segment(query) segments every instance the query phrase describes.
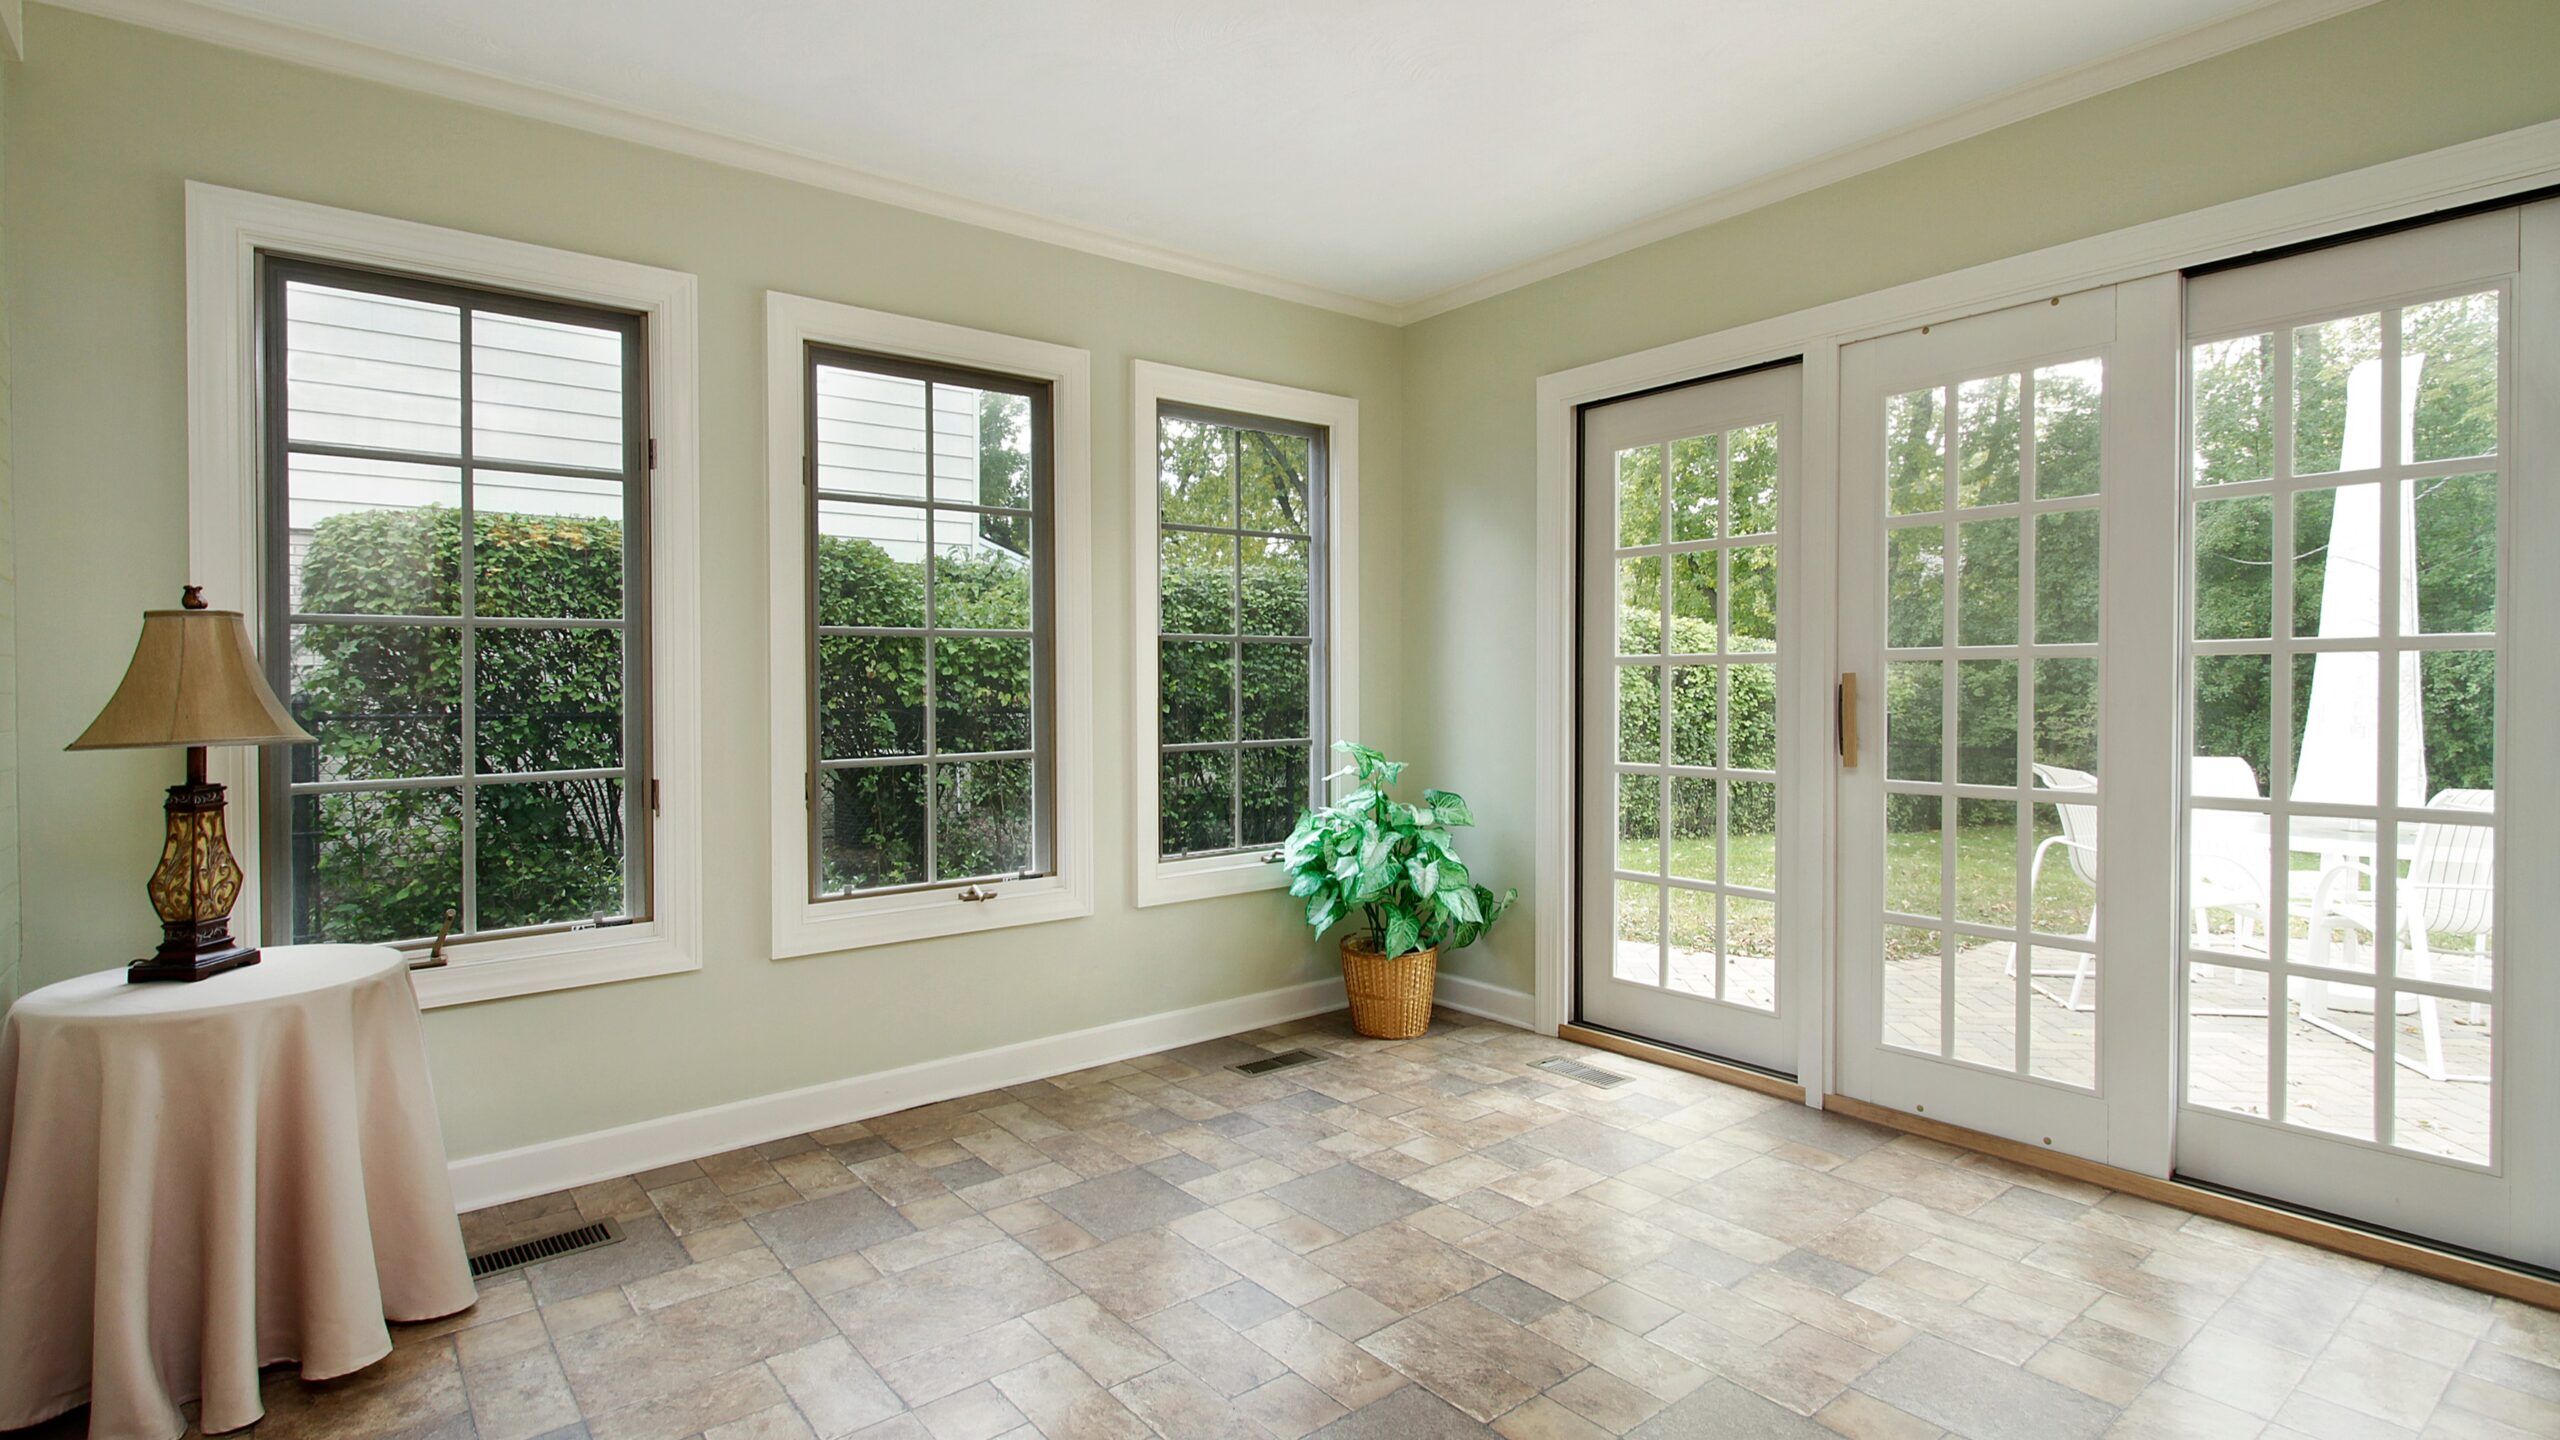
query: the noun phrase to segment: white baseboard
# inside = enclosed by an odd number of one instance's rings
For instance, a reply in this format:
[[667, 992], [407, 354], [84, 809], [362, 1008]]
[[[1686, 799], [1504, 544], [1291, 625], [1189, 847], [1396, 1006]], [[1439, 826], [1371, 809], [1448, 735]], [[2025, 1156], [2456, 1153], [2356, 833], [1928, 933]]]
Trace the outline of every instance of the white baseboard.
[[[468, 1211], [965, 1095], [984, 1092], [1335, 1010], [1347, 1003], [1339, 976], [820, 1084], [451, 1162], [450, 1171], [458, 1209]], [[1516, 997], [1525, 1016], [1525, 994], [1443, 975], [1442, 998], [1450, 1007], [1512, 1023], [1525, 1023], [1489, 1007], [1484, 997]]]
[[1530, 993], [1444, 971], [1437, 976], [1435, 1002], [1447, 1008], [1525, 1029], [1535, 1029], [1535, 997]]

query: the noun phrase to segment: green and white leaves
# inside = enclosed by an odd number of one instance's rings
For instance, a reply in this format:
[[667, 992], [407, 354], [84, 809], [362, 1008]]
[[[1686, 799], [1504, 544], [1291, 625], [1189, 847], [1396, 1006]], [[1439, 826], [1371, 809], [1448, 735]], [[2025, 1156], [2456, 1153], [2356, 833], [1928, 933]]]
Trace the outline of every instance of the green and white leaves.
[[1334, 747], [1353, 761], [1348, 770], [1360, 786], [1336, 804], [1305, 814], [1282, 848], [1292, 896], [1306, 901], [1306, 922], [1319, 934], [1356, 913], [1363, 916], [1373, 944], [1390, 957], [1429, 947], [1455, 950], [1474, 942], [1516, 898], [1516, 890], [1499, 896], [1479, 885], [1452, 847], [1451, 828], [1474, 825], [1473, 813], [1464, 798], [1447, 790], [1427, 789], [1419, 806], [1397, 801], [1389, 793], [1406, 766], [1373, 749], [1345, 741]]

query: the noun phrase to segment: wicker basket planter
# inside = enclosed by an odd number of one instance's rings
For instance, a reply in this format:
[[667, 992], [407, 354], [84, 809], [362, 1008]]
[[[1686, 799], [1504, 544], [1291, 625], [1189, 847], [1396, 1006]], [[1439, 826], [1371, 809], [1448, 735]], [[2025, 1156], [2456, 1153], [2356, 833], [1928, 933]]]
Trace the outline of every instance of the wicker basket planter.
[[1424, 949], [1394, 957], [1384, 956], [1369, 945], [1365, 935], [1355, 934], [1342, 939], [1340, 949], [1353, 1026], [1363, 1036], [1385, 1039], [1412, 1039], [1424, 1034], [1430, 1022], [1436, 979], [1437, 948]]

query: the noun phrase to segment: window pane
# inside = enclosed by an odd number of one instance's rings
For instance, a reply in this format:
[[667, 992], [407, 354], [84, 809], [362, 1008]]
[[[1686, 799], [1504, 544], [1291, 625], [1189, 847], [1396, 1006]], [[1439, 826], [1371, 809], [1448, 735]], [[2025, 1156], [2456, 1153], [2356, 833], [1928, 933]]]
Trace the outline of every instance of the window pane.
[[460, 374], [461, 370], [460, 311], [451, 305], [295, 281], [286, 284], [286, 437], [289, 441], [458, 456], [461, 448]]
[[2368, 313], [2295, 329], [2294, 333], [2294, 474], [2303, 475], [2369, 468], [2380, 460], [2380, 316]]
[[295, 796], [291, 804], [291, 858], [294, 872], [291, 935], [293, 943], [379, 943], [433, 936], [450, 908], [458, 912], [461, 902], [461, 828], [459, 791], [421, 789]]
[[1671, 763], [1707, 767], [1719, 766], [1717, 696], [1719, 667], [1711, 665], [1686, 665], [1671, 667], [1670, 676], [1672, 707]]
[[1945, 936], [1936, 930], [1888, 926], [1884, 933], [1882, 1042], [1886, 1045], [1932, 1055], [1942, 1053], [1942, 997]]
[[2013, 645], [2019, 640], [2019, 522], [2013, 518], [1969, 522], [1958, 527], [1959, 556], [1958, 643], [1962, 645]]
[[2374, 993], [2370, 988], [2296, 976], [2287, 981], [2288, 1045], [2285, 1087], [2285, 1119], [2292, 1124], [2366, 1140], [2375, 1139], [2374, 1056]]
[[2381, 751], [2379, 733], [2379, 657], [2371, 652], [2340, 651], [2293, 657], [2292, 798], [2298, 801], [2346, 805], [2376, 804]]
[[1167, 856], [1234, 848], [1235, 751], [1175, 751], [1162, 755], [1159, 788], [1161, 853]]
[[2380, 634], [2384, 588], [2381, 578], [2381, 485], [2370, 484], [2298, 491], [2293, 497], [2294, 553], [2293, 634], [2299, 636], [2367, 638]]
[[625, 892], [623, 784], [615, 778], [568, 781], [486, 784], [476, 789], [477, 924], [484, 930], [623, 916], [630, 909]]
[[1306, 636], [1309, 632], [1310, 592], [1308, 541], [1247, 536], [1240, 539], [1243, 569], [1241, 575], [1242, 633], [1249, 635]]
[[913, 628], [925, 624], [923, 563], [925, 512], [917, 508], [820, 500], [818, 510], [819, 535], [816, 546], [817, 607], [820, 624]]
[[2404, 460], [2420, 462], [2497, 453], [2498, 445], [2499, 295], [2489, 292], [2410, 307], [2403, 312], [2401, 379], [2410, 420], [2402, 445]]
[[1301, 535], [1312, 533], [1310, 502], [1311, 444], [1305, 437], [1248, 429], [1238, 431], [1240, 518], [1241, 528]]
[[472, 315], [472, 415], [474, 456], [483, 460], [520, 461], [618, 471], [623, 465], [624, 413], [624, 336], [616, 330], [479, 310]]
[[1032, 868], [1032, 806], [1033, 762], [1026, 760], [964, 762], [937, 766], [935, 808], [938, 880], [1025, 872]]
[[[2422, 741], [2425, 753], [2425, 804], [2445, 805], [2447, 792], [2495, 793], [2495, 750], [2497, 719], [2497, 656], [2490, 650], [2428, 651], [2419, 659], [2420, 736], [2403, 738], [2404, 747]], [[2415, 797], [2404, 797], [2404, 803], [2415, 803]]]
[[1707, 883], [1718, 880], [1718, 782], [1711, 779], [1677, 776], [1670, 781], [1671, 812], [1670, 817], [1671, 845], [1668, 873], [1676, 877]]
[[1234, 647], [1227, 642], [1160, 641], [1160, 729], [1162, 744], [1183, 744], [1233, 740], [1234, 736]]
[[1945, 487], [1943, 392], [1935, 388], [1907, 393], [1887, 401], [1886, 430], [1887, 466], [1891, 514], [1931, 513], [1943, 508]]
[[2037, 515], [2035, 523], [2036, 558], [2035, 641], [2046, 644], [2095, 643], [2099, 640], [2100, 557], [2099, 513], [2091, 509]]
[[2193, 794], [2264, 796], [2271, 779], [2272, 662], [2267, 654], [2196, 657], [2194, 754], [2200, 759], [2190, 768]]
[[1661, 717], [1663, 670], [1660, 666], [1621, 666], [1617, 670], [1619, 745], [1619, 760], [1633, 763], [1660, 764], [1663, 760]]
[[1780, 511], [1778, 429], [1774, 423], [1737, 429], [1730, 434], [1729, 533], [1739, 536], [1774, 532], [1778, 527]]
[[1944, 537], [1941, 529], [1933, 525], [1926, 528], [1904, 528], [1891, 531], [1888, 582], [1888, 647], [1935, 647], [1944, 642]]
[[1617, 561], [1619, 605], [1617, 631], [1620, 655], [1662, 654], [1663, 578], [1663, 556], [1649, 555]]
[[1927, 781], [1940, 780], [1944, 714], [1943, 661], [1889, 662], [1886, 667], [1885, 708], [1887, 777], [1893, 779]]
[[1889, 912], [1935, 918], [1942, 914], [1942, 834], [1943, 800], [1935, 795], [1890, 794], [1886, 798], [1885, 905]]
[[1719, 533], [1721, 501], [1720, 436], [1711, 435], [1674, 440], [1670, 445], [1672, 538], [1680, 541], [1714, 539]]
[[[2032, 929], [2050, 935], [2093, 939], [2098, 878], [2097, 806], [2086, 802], [2033, 805], [2035, 858], [2032, 879], [2033, 911], [2029, 922]], [[2077, 1004], [2095, 1003], [2085, 990]], [[2063, 963], [2076, 967], [2078, 961], [2066, 955]]]
[[817, 828], [820, 891], [827, 894], [917, 883], [925, 879], [925, 819], [924, 768], [919, 765], [888, 765], [823, 770], [819, 776]]
[[475, 631], [474, 714], [477, 769], [483, 774], [614, 768], [622, 764], [624, 658], [619, 630], [496, 628]]
[[1310, 737], [1308, 647], [1295, 643], [1246, 643], [1240, 646], [1240, 738], [1246, 740], [1272, 740]]
[[2273, 501], [2266, 496], [2202, 502], [2196, 506], [2195, 536], [2196, 634], [2197, 639], [2264, 639], [2272, 636]]
[[[1025, 508], [1032, 506], [1032, 405], [1028, 396], [984, 389], [975, 393], [976, 443], [972, 459], [976, 475], [975, 500], [983, 505]], [[953, 393], [964, 395], [973, 393], [953, 387]], [[938, 475], [943, 466], [938, 457]]]
[[1741, 547], [1729, 550], [1726, 648], [1733, 653], [1764, 653], [1776, 649], [1778, 638], [1777, 548], [1773, 546]]
[[1723, 998], [1730, 1003], [1766, 1011], [1775, 1009], [1776, 960], [1778, 937], [1776, 906], [1772, 901], [1729, 895], [1725, 901], [1726, 924], [1722, 938], [1725, 971]]
[[1240, 751], [1241, 831], [1238, 844], [1249, 846], [1277, 845], [1285, 840], [1310, 801], [1310, 750], [1305, 746], [1255, 747]]
[[1717, 649], [1717, 595], [1719, 556], [1715, 551], [1683, 552], [1671, 557], [1670, 591], [1673, 616], [1673, 635], [1668, 649], [1676, 653], [1715, 653]]
[[1733, 769], [1775, 771], [1779, 746], [1775, 664], [1765, 663], [1735, 664], [1726, 668], [1726, 713], [1728, 764]]
[[1167, 416], [1159, 421], [1159, 508], [1163, 523], [1232, 527], [1236, 522], [1233, 432], [1225, 427]]
[[919, 637], [864, 637], [826, 636], [818, 641], [819, 755], [826, 760], [923, 753], [925, 641]]
[[1618, 777], [1617, 845], [1614, 865], [1618, 870], [1643, 874], [1662, 874], [1662, 857], [1659, 850], [1663, 817], [1662, 812], [1663, 779], [1656, 775], [1622, 775]]
[[1166, 530], [1160, 538], [1160, 570], [1161, 584], [1159, 624], [1163, 633], [1221, 635], [1236, 633], [1236, 539], [1231, 535]]
[[815, 471], [821, 491], [839, 491], [922, 500], [925, 495], [925, 421], [926, 385], [921, 381], [866, 372], [824, 362], [815, 366]]
[[2095, 775], [2098, 767], [2098, 661], [2091, 659], [2036, 660], [2032, 679], [2035, 687], [2034, 758], [2037, 765], [2069, 771], [2071, 775], [2038, 776], [2038, 783], [2073, 789], [2079, 783], [2072, 775]]
[[[458, 615], [461, 472], [449, 467], [299, 454], [288, 457], [287, 550], [289, 605], [301, 614]], [[619, 552], [612, 601], [619, 605]]]
[[1777, 786], [1765, 781], [1733, 781], [1726, 792], [1728, 805], [1725, 879], [1728, 884], [1768, 889], [1777, 887]]
[[2192, 464], [2194, 482], [2202, 486], [2268, 479], [2273, 473], [2273, 336], [2256, 335], [2199, 344], [2191, 349], [2191, 409], [2195, 449]]
[[2020, 497], [2020, 448], [2019, 377], [2013, 374], [1967, 381], [1959, 389], [1958, 480], [1957, 505], [1967, 507], [2015, 503]]
[[2097, 494], [2100, 485], [2102, 362], [2092, 359], [2038, 369], [2035, 373], [2036, 437], [2036, 494], [2043, 499]]
[[1662, 538], [1663, 470], [1663, 447], [1654, 445], [1622, 451], [1617, 454], [1618, 544], [1623, 547], [1659, 544]]
[[315, 738], [317, 744], [294, 746], [293, 774], [296, 781], [335, 781], [450, 776], [460, 773], [460, 636], [454, 627], [315, 624], [294, 627], [290, 703], [295, 717]]
[[1715, 993], [1718, 944], [1718, 895], [1711, 893], [1672, 887], [1668, 892], [1668, 943], [1666, 987], [1690, 995], [1711, 996]]
[[954, 543], [948, 536], [953, 527], [974, 531], [977, 517], [966, 512], [937, 512], [936, 529], [941, 534], [937, 544], [933, 602], [934, 625], [941, 629], [1032, 629], [1034, 610], [1032, 561], [1027, 552], [1013, 550], [975, 535]]
[[936, 753], [945, 754], [1020, 750], [1031, 748], [1033, 642], [1015, 639], [937, 637], [933, 642], [933, 695]]
[[1610, 973], [1615, 978], [1645, 985], [1660, 985], [1663, 967], [1662, 913], [1666, 902], [1663, 889], [1657, 885], [1621, 880], [1616, 884], [1615, 941]]
[[2408, 500], [2401, 513], [2413, 536], [2417, 614], [2410, 628], [2421, 633], [2492, 633], [2496, 628], [2499, 520], [2496, 476], [2474, 475], [2404, 482]]
[[2187, 968], [2187, 1101], [2198, 1106], [2263, 1117], [2269, 1113], [2269, 1034], [2267, 1014], [2268, 977], [2264, 973], [2208, 963], [2191, 963]]
[[1958, 663], [1958, 780], [1965, 784], [2014, 785], [2018, 783], [2017, 726], [2018, 662], [2004, 661], [1963, 661]]
[[[2409, 999], [2410, 1013], [2401, 1014], [2397, 1028], [2398, 1056], [2409, 1062], [2395, 1076], [2395, 1145], [2476, 1165], [2492, 1162], [2492, 1086], [2481, 1082], [2494, 1074], [2493, 1006], [2485, 1003]], [[2430, 1022], [2436, 1027], [2442, 1058], [2442, 1079], [2416, 1067], [2428, 1054], [2424, 1030]], [[2436, 1016], [2424, 1016], [2425, 1008], [2435, 1009]]]
[[[1965, 799], [1956, 802], [1957, 830], [1954, 836], [1956, 868], [1956, 918], [1975, 925], [2006, 928], [2016, 924], [2018, 903], [2018, 805], [2008, 800]], [[1960, 936], [1959, 945], [1968, 950], [1982, 942]]]
[[624, 616], [626, 579], [623, 487], [620, 482], [475, 470], [472, 482], [473, 610], [481, 616], [543, 619], [618, 619]]

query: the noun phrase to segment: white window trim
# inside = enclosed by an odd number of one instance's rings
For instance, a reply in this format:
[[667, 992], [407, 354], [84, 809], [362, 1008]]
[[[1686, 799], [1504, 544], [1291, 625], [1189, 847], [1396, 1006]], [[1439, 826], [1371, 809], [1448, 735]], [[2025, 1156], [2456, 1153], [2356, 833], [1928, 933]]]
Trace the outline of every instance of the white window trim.
[[[697, 558], [697, 282], [690, 274], [193, 182], [186, 185], [189, 437], [190, 570], [215, 604], [243, 610], [253, 635], [263, 635], [262, 520], [257, 259], [262, 250], [637, 311], [645, 316], [650, 423], [658, 453], [651, 494], [651, 775], [660, 788], [652, 830], [652, 917], [632, 925], [457, 944], [446, 967], [414, 972], [418, 1001], [430, 1008], [701, 969], [699, 576]], [[212, 776], [254, 807], [266, 749], [225, 746], [212, 751]], [[239, 857], [247, 878], [236, 914], [246, 934], [260, 935], [260, 846], [248, 845]]]
[[[777, 959], [1089, 916], [1095, 909], [1092, 706], [1090, 354], [1084, 350], [769, 290], [766, 299], [769, 510], [772, 956]], [[1051, 557], [1053, 713], [1053, 874], [1003, 884], [992, 901], [961, 904], [949, 887], [814, 901], [808, 893], [809, 855], [807, 751], [807, 520], [804, 470], [806, 349], [811, 342], [1046, 381], [1052, 386]]]
[[1325, 638], [1329, 704], [1327, 742], [1359, 738], [1358, 673], [1358, 532], [1359, 404], [1354, 398], [1138, 360], [1132, 375], [1132, 586], [1131, 837], [1136, 905], [1150, 907], [1286, 887], [1287, 871], [1252, 853], [1167, 862], [1159, 857], [1159, 634], [1158, 412], [1162, 403], [1190, 405], [1323, 427], [1328, 431], [1325, 529], [1328, 623]]

